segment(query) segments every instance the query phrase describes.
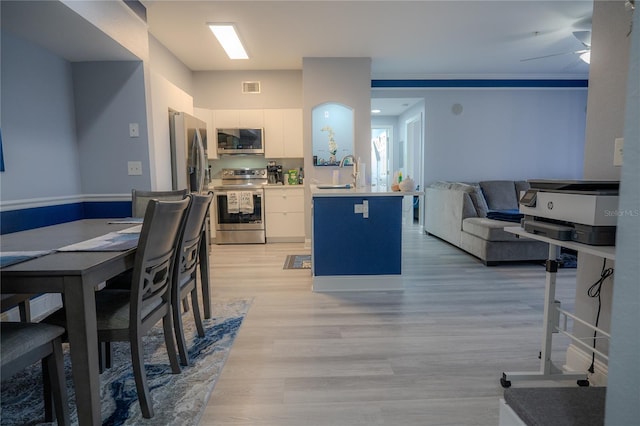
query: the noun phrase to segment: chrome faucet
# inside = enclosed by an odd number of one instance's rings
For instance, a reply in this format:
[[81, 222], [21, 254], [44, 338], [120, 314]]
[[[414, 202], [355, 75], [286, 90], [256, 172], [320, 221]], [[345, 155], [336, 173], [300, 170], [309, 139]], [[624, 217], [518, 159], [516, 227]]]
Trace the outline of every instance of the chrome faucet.
[[348, 154], [341, 159], [339, 166], [340, 168], [344, 167], [344, 164], [347, 159], [351, 159], [351, 160], [353, 164], [353, 172], [351, 176], [353, 177], [353, 188], [356, 188], [357, 183], [358, 179], [359, 170], [357, 160], [355, 156], [351, 154]]

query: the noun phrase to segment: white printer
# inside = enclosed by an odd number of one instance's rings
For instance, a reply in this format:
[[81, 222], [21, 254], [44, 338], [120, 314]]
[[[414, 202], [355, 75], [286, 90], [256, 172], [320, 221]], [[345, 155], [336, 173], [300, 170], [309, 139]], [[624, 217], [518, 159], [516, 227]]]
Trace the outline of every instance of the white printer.
[[530, 188], [521, 195], [519, 202], [520, 211], [524, 216], [521, 223], [525, 231], [546, 236], [560, 240], [569, 240], [591, 245], [614, 245], [617, 220], [619, 181], [573, 180], [529, 180]]

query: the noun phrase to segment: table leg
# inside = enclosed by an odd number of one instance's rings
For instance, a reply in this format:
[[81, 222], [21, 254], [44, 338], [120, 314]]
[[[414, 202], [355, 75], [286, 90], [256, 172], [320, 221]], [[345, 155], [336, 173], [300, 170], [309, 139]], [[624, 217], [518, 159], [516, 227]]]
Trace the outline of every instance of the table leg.
[[67, 328], [72, 366], [72, 370], [79, 425], [98, 425], [102, 423], [101, 418], [100, 382], [98, 364], [98, 348], [94, 286], [85, 285], [80, 278], [73, 277], [64, 279], [64, 300], [67, 318]]
[[588, 383], [586, 373], [573, 373], [565, 372], [554, 365], [551, 359], [552, 337], [556, 327], [557, 313], [557, 309], [555, 305], [556, 281], [556, 276], [558, 268], [557, 255], [558, 251], [558, 247], [553, 244], [549, 244], [549, 252], [546, 268], [545, 299], [543, 317], [543, 330], [542, 345], [540, 353], [540, 369], [536, 372], [503, 372], [502, 377], [500, 381], [503, 387], [511, 387], [511, 380], [535, 380], [574, 379], [578, 380], [578, 384], [582, 386]]
[[206, 319], [212, 318], [209, 283], [209, 247], [205, 230], [203, 230], [203, 235], [200, 242], [199, 253], [199, 260], [201, 280], [202, 295], [204, 315], [205, 320]]

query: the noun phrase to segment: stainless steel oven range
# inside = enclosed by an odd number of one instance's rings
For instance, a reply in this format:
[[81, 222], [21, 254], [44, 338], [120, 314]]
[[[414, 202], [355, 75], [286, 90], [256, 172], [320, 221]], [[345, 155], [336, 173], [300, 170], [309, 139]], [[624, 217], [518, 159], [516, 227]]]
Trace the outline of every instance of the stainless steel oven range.
[[216, 244], [224, 244], [265, 243], [264, 204], [264, 192], [263, 185], [267, 183], [267, 173], [266, 168], [258, 169], [244, 168], [240, 169], [222, 169], [222, 184], [214, 187], [214, 211], [216, 231]]

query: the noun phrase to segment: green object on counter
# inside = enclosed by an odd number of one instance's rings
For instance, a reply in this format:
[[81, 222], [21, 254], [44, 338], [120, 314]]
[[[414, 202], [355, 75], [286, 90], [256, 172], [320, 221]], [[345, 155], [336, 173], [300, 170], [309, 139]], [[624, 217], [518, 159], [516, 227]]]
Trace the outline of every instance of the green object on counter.
[[294, 169], [290, 169], [288, 175], [288, 182], [290, 185], [294, 185], [298, 184], [298, 170]]

